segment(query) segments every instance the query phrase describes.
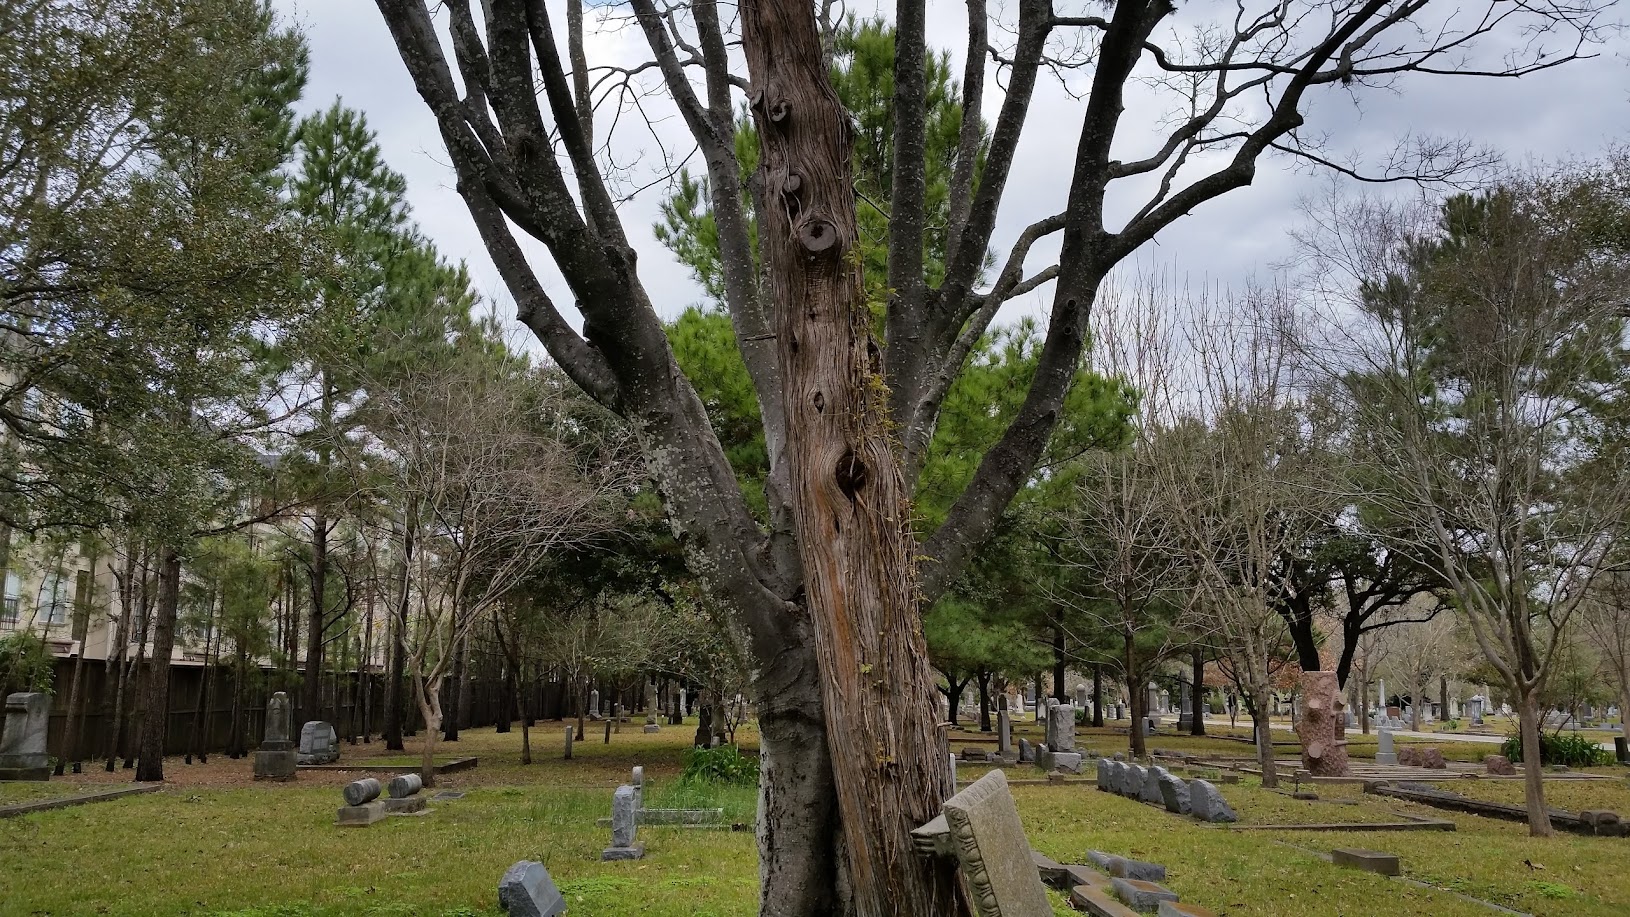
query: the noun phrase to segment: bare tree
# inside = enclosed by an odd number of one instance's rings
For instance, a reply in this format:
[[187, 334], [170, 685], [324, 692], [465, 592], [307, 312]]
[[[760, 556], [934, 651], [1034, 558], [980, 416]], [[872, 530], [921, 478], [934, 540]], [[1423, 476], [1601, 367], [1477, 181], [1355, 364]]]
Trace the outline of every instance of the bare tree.
[[376, 396], [374, 429], [397, 466], [392, 495], [405, 506], [412, 549], [407, 555], [404, 590], [416, 620], [397, 635], [406, 648], [405, 664], [425, 726], [421, 776], [433, 783], [433, 753], [443, 717], [441, 689], [456, 662], [458, 646], [553, 549], [585, 543], [615, 525], [608, 496], [627, 483], [626, 469], [614, 463], [586, 467], [567, 435], [552, 422], [555, 395], [520, 368], [472, 359], [411, 374]]
[[1449, 587], [1482, 654], [1512, 696], [1520, 719], [1530, 830], [1538, 836], [1553, 833], [1544, 803], [1539, 741], [1542, 692], [1598, 575], [1611, 567], [1630, 511], [1630, 477], [1625, 474], [1624, 444], [1602, 434], [1627, 402], [1622, 357], [1622, 293], [1630, 260], [1600, 236], [1601, 190], [1589, 176], [1541, 181], [1517, 177], [1489, 193], [1446, 201], [1437, 227], [1419, 228], [1426, 220], [1369, 209], [1383, 218], [1339, 226], [1339, 249], [1356, 255], [1338, 266], [1363, 280], [1349, 306], [1336, 360], [1362, 431], [1357, 458], [1385, 471], [1392, 482], [1388, 511], [1412, 523]]
[[[1454, 613], [1445, 611], [1427, 619], [1389, 628], [1380, 632], [1385, 663], [1378, 671], [1408, 689], [1411, 708], [1411, 730], [1422, 730], [1428, 688], [1440, 677], [1459, 674], [1467, 660], [1464, 641], [1466, 629]], [[1440, 718], [1447, 718], [1448, 711], [1444, 710]]]
[[1620, 710], [1621, 732], [1630, 737], [1630, 686], [1630, 571], [1619, 570], [1601, 577], [1596, 584], [1592, 597], [1582, 610], [1581, 623], [1583, 631], [1596, 651], [1600, 654], [1607, 672], [1612, 676]]
[[[1044, 451], [1085, 351], [1087, 321], [1104, 277], [1164, 228], [1204, 203], [1250, 184], [1267, 153], [1336, 165], [1300, 128], [1317, 90], [1393, 84], [1408, 73], [1518, 75], [1577, 58], [1596, 33], [1597, 7], [1496, 0], [1428, 16], [1425, 3], [1373, 0], [1238, 7], [1220, 23], [1177, 24], [1170, 0], [1123, 0], [1106, 16], [1059, 16], [1047, 0], [1021, 0], [1013, 46], [993, 52], [985, 0], [969, 0], [961, 137], [945, 214], [930, 213], [924, 185], [926, 0], [898, 0], [885, 342], [872, 340], [872, 310], [861, 294], [848, 120], [828, 80], [830, 13], [802, 0], [752, 0], [739, 6], [740, 58], [715, 0], [670, 7], [643, 0], [630, 4], [654, 59], [595, 71], [584, 53], [582, 9], [569, 3], [565, 56], [549, 5], [533, 0], [480, 3], [376, 0], [417, 89], [435, 116], [466, 204], [526, 323], [579, 386], [631, 421], [676, 520], [691, 538], [695, 567], [732, 606], [752, 644], [762, 741], [761, 912], [779, 915], [965, 914], [952, 869], [913, 855], [908, 830], [935, 815], [948, 786], [918, 603], [936, 598], [986, 539]], [[648, 75], [658, 80], [705, 161], [724, 268], [725, 297], [764, 419], [771, 466], [765, 524], [753, 517], [695, 393], [676, 366], [606, 178], [618, 164], [597, 144], [592, 108]], [[950, 383], [1004, 301], [1053, 282], [1047, 339], [1023, 406], [939, 528], [919, 543], [906, 507]], [[1075, 163], [1060, 212], [1027, 226], [987, 279], [997, 215], [1039, 75], [1063, 67], [1085, 96]], [[1472, 161], [1462, 146], [1418, 143], [1380, 165], [1379, 179], [1447, 175]], [[517, 230], [543, 243], [585, 318], [581, 335], [554, 304], [517, 238]], [[1111, 155], [1138, 146], [1122, 116], [1140, 86], [1153, 92], [1152, 110], [1173, 115], [1135, 160]], [[757, 173], [748, 177], [733, 148], [736, 101], [747, 101], [761, 139]], [[943, 218], [950, 245], [935, 284], [924, 267], [924, 233]], [[1007, 77], [987, 149], [980, 150], [988, 69]], [[1491, 69], [1472, 64], [1471, 49], [1508, 34], [1522, 46]], [[1111, 186], [1147, 196], [1117, 228], [1105, 218]], [[1061, 235], [1057, 264], [1026, 268], [1036, 241]], [[743, 196], [754, 197], [763, 272], [758, 271]], [[1077, 38], [1082, 53], [1066, 60], [1048, 54], [1054, 37]], [[446, 14], [450, 57], [431, 8]], [[863, 747], [876, 753], [831, 755], [828, 747]]]

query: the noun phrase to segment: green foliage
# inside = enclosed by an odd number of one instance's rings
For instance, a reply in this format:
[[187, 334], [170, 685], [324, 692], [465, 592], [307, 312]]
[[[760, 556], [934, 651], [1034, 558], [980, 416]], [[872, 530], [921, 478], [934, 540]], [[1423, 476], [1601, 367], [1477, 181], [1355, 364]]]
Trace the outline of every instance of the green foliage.
[[53, 681], [54, 658], [43, 637], [29, 631], [16, 631], [0, 638], [0, 686], [6, 694], [17, 692], [51, 692]]
[[721, 745], [713, 748], [695, 747], [686, 750], [683, 769], [680, 779], [680, 784], [714, 784], [732, 786], [752, 786], [757, 784], [759, 770], [757, 761], [742, 755], [739, 748], [733, 745]]
[[[1610, 765], [1613, 761], [1612, 753], [1599, 747], [1594, 741], [1579, 733], [1553, 734], [1540, 733], [1541, 764], [1548, 766], [1587, 767]], [[1522, 761], [1523, 743], [1520, 733], [1513, 733], [1508, 736], [1501, 746], [1501, 754], [1513, 761]]]

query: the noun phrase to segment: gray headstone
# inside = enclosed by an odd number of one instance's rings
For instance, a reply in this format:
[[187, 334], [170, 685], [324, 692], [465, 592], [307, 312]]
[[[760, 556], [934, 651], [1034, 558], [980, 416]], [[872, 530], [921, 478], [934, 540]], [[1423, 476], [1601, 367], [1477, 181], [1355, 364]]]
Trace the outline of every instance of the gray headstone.
[[1379, 731], [1378, 742], [1378, 751], [1376, 757], [1376, 764], [1396, 765], [1398, 761], [1394, 746], [1393, 736], [1388, 729], [1384, 728]]
[[422, 776], [417, 773], [406, 773], [391, 778], [388, 784], [388, 791], [391, 798], [405, 798], [419, 793], [423, 788]]
[[594, 689], [590, 691], [589, 708], [589, 714], [594, 717], [598, 717], [601, 715], [600, 696], [598, 689]]
[[1122, 783], [1120, 789], [1120, 794], [1129, 798], [1139, 798], [1141, 794], [1146, 775], [1145, 768], [1136, 764], [1128, 763], [1122, 774]]
[[1147, 881], [1164, 881], [1167, 875], [1167, 870], [1163, 865], [1119, 856], [1095, 850], [1088, 850], [1088, 860], [1111, 877]]
[[1050, 750], [1057, 752], [1073, 752], [1075, 748], [1075, 708], [1068, 704], [1058, 704], [1049, 708], [1047, 712], [1046, 743]]
[[1097, 789], [1105, 791], [1113, 791], [1113, 774], [1114, 762], [1106, 758], [1099, 758], [1096, 765], [1097, 781]]
[[1176, 814], [1186, 815], [1191, 813], [1190, 789], [1184, 781], [1170, 774], [1164, 774], [1159, 781], [1159, 787], [1163, 803], [1167, 810]]
[[1049, 770], [1054, 770], [1070, 774], [1080, 774], [1083, 756], [1076, 752], [1051, 752], [1050, 757]]
[[1164, 805], [1164, 798], [1161, 793], [1159, 784], [1161, 777], [1170, 775], [1164, 767], [1156, 765], [1148, 768], [1145, 773], [1144, 782], [1139, 795], [1141, 801], [1158, 805]]
[[380, 795], [381, 785], [378, 779], [370, 777], [352, 782], [344, 787], [343, 794], [348, 806], [359, 806], [372, 801]]
[[1033, 748], [1026, 738], [1020, 738], [1018, 741], [1018, 755], [1020, 763], [1030, 763], [1034, 761], [1035, 753]]
[[944, 803], [944, 812], [959, 864], [979, 917], [1052, 917], [1053, 912], [1002, 770], [993, 770]]
[[47, 733], [49, 721], [50, 696], [37, 692], [17, 692], [7, 696], [5, 706], [5, 730], [0, 739], [0, 779], [35, 780], [48, 780], [51, 763], [47, 748]]
[[1144, 912], [1156, 911], [1162, 901], [1179, 901], [1177, 894], [1153, 882], [1142, 880], [1119, 878], [1113, 878], [1110, 883], [1117, 897], [1135, 911]]
[[266, 709], [264, 738], [259, 747], [263, 750], [272, 751], [290, 750], [293, 746], [292, 737], [292, 705], [285, 692], [275, 692], [268, 702]]
[[643, 788], [645, 780], [643, 766], [633, 766], [631, 774], [631, 780], [630, 784], [634, 789], [636, 810], [644, 808], [643, 803]]
[[612, 811], [612, 845], [602, 851], [601, 860], [629, 860], [642, 858], [644, 851], [643, 846], [636, 845], [637, 807], [636, 789], [630, 785], [619, 786], [614, 795]]
[[957, 756], [953, 753], [948, 755], [948, 774], [953, 794], [955, 793], [958, 785]]
[[1074, 698], [1075, 706], [1082, 709], [1086, 709], [1088, 705], [1088, 690], [1086, 685], [1082, 684], [1077, 686], [1074, 693]]
[[1204, 780], [1197, 778], [1189, 782], [1191, 812], [1196, 817], [1208, 822], [1225, 823], [1237, 822], [1237, 816], [1214, 785]]
[[307, 721], [302, 727], [299, 745], [299, 763], [303, 765], [318, 765], [334, 763], [339, 757], [337, 736], [332, 725], [322, 721]]
[[1009, 713], [1005, 706], [997, 711], [998, 753], [1003, 756], [1010, 754], [1012, 749], [1011, 722]]
[[509, 868], [499, 882], [498, 891], [500, 908], [511, 917], [556, 917], [566, 913], [566, 906], [563, 896], [542, 864], [534, 861], [520, 861]]

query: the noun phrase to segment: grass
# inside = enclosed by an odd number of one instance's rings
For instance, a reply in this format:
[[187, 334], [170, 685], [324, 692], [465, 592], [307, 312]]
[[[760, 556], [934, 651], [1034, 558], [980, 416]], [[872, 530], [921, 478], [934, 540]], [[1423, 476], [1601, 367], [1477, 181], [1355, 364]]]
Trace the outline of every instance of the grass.
[[87, 790], [83, 786], [54, 780], [49, 782], [27, 781], [0, 781], [0, 806], [62, 798], [79, 795]]
[[[479, 768], [440, 778], [440, 786], [466, 792], [462, 800], [435, 803], [428, 817], [391, 819], [367, 829], [339, 829], [332, 824], [346, 774], [307, 774], [290, 784], [252, 784], [247, 761], [212, 758], [207, 766], [165, 762], [170, 784], [159, 793], [0, 821], [0, 915], [202, 915], [206, 917], [407, 917], [496, 917], [496, 880], [517, 859], [541, 859], [561, 886], [573, 913], [601, 917], [730, 917], [756, 914], [757, 862], [752, 833], [642, 825], [646, 859], [626, 864], [598, 861], [610, 833], [593, 822], [609, 812], [610, 792], [637, 763], [646, 766], [648, 806], [724, 808], [731, 822], [751, 822], [756, 803], [752, 789], [680, 785], [678, 777], [692, 729], [672, 726], [654, 735], [626, 727], [607, 746], [596, 731], [561, 760], [561, 723], [533, 730], [535, 764], [519, 765], [520, 734], [473, 730], [438, 753], [481, 757]], [[1333, 867], [1315, 855], [1336, 846], [1368, 847], [1400, 854], [1411, 877], [1545, 917], [1630, 914], [1630, 883], [1623, 882], [1624, 839], [1572, 837], [1530, 839], [1522, 826], [1364, 796], [1353, 786], [1320, 786], [1318, 803], [1263, 790], [1250, 779], [1220, 788], [1247, 824], [1388, 821], [1405, 812], [1455, 820], [1459, 833], [1389, 832], [1233, 831], [1198, 823], [1081, 785], [1013, 788], [1031, 843], [1061, 862], [1082, 862], [1091, 848], [1162, 862], [1171, 870], [1168, 885], [1189, 900], [1228, 915], [1438, 915], [1487, 917], [1494, 912], [1448, 893]], [[1549, 783], [1563, 808], [1569, 793], [1593, 793], [1591, 806], [1630, 813], [1630, 783]], [[98, 773], [42, 785], [0, 784], [3, 793], [58, 791], [129, 778]], [[1249, 754], [1241, 743], [1163, 735], [1152, 746], [1178, 750], [1204, 745]], [[1088, 729], [1082, 744], [1103, 752], [1122, 747], [1126, 736]], [[1454, 783], [1462, 791], [1521, 794], [1518, 784], [1468, 780]], [[342, 747], [342, 760], [389, 759], [395, 755], [376, 745]], [[757, 738], [746, 729], [739, 736], [752, 751]], [[1055, 895], [1057, 913], [1071, 913]]]

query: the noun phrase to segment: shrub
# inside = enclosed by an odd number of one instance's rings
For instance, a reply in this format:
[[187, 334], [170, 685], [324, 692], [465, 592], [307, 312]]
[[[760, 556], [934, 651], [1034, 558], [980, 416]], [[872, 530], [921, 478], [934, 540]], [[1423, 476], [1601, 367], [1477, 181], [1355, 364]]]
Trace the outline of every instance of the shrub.
[[54, 659], [43, 638], [28, 631], [18, 631], [0, 638], [0, 690], [7, 694], [15, 692], [50, 692], [52, 687]]
[[[1542, 765], [1559, 765], [1571, 767], [1587, 767], [1612, 764], [1612, 754], [1585, 737], [1576, 733], [1562, 734], [1546, 734], [1542, 732], [1540, 736], [1540, 755]], [[1501, 747], [1501, 753], [1511, 761], [1518, 762], [1522, 761], [1523, 748], [1521, 734], [1509, 734]]]
[[732, 745], [722, 745], [714, 748], [693, 747], [686, 753], [684, 769], [680, 778], [681, 784], [707, 783], [742, 786], [756, 785], [758, 778], [758, 764], [755, 760], [742, 755], [737, 747]]

